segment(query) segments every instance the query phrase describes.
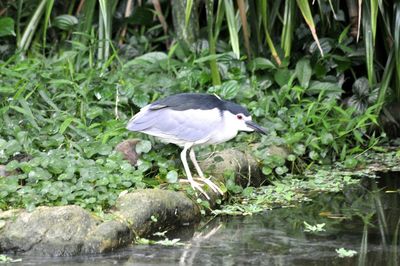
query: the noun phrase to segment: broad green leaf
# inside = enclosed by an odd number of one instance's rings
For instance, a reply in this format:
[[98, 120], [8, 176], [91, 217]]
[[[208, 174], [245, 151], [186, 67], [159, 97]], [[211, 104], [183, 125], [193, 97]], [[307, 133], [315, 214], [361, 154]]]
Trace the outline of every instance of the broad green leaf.
[[14, 29], [14, 21], [12, 18], [8, 17], [0, 17], [0, 37], [6, 36], [10, 36], [10, 35], [14, 36], [16, 35]]
[[306, 89], [307, 88], [308, 88], [312, 73], [312, 69], [310, 63], [311, 62], [307, 59], [301, 59], [296, 65], [295, 72], [297, 77], [299, 81], [301, 86]]
[[226, 82], [221, 85], [220, 90], [221, 94], [220, 95], [222, 98], [230, 100], [231, 99], [235, 98], [237, 94], [239, 91], [240, 87], [237, 81], [233, 80], [231, 80]]
[[78, 19], [74, 16], [66, 14], [62, 14], [64, 15], [57, 16], [53, 21], [53, 26], [63, 30], [69, 30], [79, 23]]
[[275, 69], [276, 69], [276, 66], [269, 60], [265, 58], [259, 57], [256, 58], [251, 61], [251, 63], [250, 67], [253, 71], [256, 70]]
[[283, 86], [287, 84], [288, 84], [289, 81], [292, 75], [292, 72], [290, 70], [286, 69], [278, 69], [274, 75], [274, 78], [276, 82], [277, 82], [279, 86]]
[[312, 81], [311, 80], [310, 85], [306, 91], [307, 94], [312, 95], [321, 94], [327, 96], [329, 96], [328, 95], [333, 97], [340, 96], [343, 91], [337, 83], [325, 82], [316, 81]]
[[138, 154], [147, 153], [150, 151], [152, 146], [150, 141], [146, 140], [140, 140], [142, 141], [138, 142], [135, 149]]
[[178, 175], [177, 171], [173, 170], [172, 170], [168, 172], [166, 176], [167, 182], [170, 183], [176, 183], [178, 180]]
[[16, 89], [14, 87], [10, 86], [0, 86], [0, 94], [11, 94], [15, 93]]
[[169, 59], [168, 58], [168, 56], [166, 53], [162, 52], [150, 52], [143, 55], [139, 56], [125, 64], [124, 67], [128, 67], [132, 65], [147, 63], [148, 64], [154, 64], [160, 61]]

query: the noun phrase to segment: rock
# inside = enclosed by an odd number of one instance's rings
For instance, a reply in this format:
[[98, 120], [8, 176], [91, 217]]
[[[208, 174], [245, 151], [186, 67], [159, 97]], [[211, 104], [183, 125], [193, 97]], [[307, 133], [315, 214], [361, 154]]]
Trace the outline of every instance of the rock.
[[6, 168], [6, 166], [4, 165], [0, 165], [0, 178], [3, 177], [7, 177], [9, 176], [18, 174], [19, 173], [15, 170], [11, 171], [7, 171]]
[[128, 139], [130, 140], [126, 140], [118, 144], [115, 148], [115, 150], [121, 152], [123, 155], [124, 159], [129, 161], [131, 165], [135, 166], [137, 162], [139, 156], [136, 152], [136, 144], [141, 140], [137, 139]]
[[208, 174], [219, 180], [224, 180], [224, 172], [231, 170], [236, 173], [236, 183], [245, 186], [258, 186], [264, 182], [265, 180], [260, 169], [259, 169], [257, 161], [249, 154], [238, 150], [232, 149], [228, 149], [216, 153], [212, 156], [201, 162], [200, 163], [201, 168]]
[[11, 210], [0, 213], [0, 221], [5, 221], [5, 223], [0, 229], [0, 252], [24, 252], [30, 254], [52, 256], [67, 256], [76, 255], [84, 253], [98, 253], [108, 251], [123, 246], [131, 242], [131, 234], [127, 225], [117, 221], [110, 221], [102, 223], [89, 213], [79, 206], [61, 206], [59, 207], [38, 207], [33, 212], [29, 212], [22, 210]]
[[7, 173], [5, 165], [0, 165], [0, 177], [4, 177], [8, 176], [8, 173]]
[[200, 218], [200, 211], [197, 205], [188, 198], [184, 193], [172, 191], [156, 189], [146, 189], [123, 195], [117, 201], [115, 214], [128, 223], [132, 231], [138, 236], [147, 236], [153, 233], [181, 226], [198, 222]]
[[265, 157], [270, 156], [277, 156], [281, 157], [285, 159], [290, 155], [290, 153], [287, 148], [280, 146], [271, 145], [266, 149], [265, 150]]
[[106, 221], [98, 225], [95, 229], [90, 232], [86, 238], [82, 251], [83, 254], [92, 253], [102, 253], [114, 250], [132, 243], [132, 233], [128, 225], [122, 222], [115, 220]]
[[6, 225], [1, 229], [0, 236], [0, 251], [15, 251], [30, 252], [43, 255], [60, 256], [79, 254], [84, 243], [87, 233], [95, 228], [97, 221], [83, 209], [77, 206], [64, 206], [60, 207], [39, 207], [32, 212], [24, 212], [10, 214], [7, 212], [1, 214], [0, 219], [6, 218]]

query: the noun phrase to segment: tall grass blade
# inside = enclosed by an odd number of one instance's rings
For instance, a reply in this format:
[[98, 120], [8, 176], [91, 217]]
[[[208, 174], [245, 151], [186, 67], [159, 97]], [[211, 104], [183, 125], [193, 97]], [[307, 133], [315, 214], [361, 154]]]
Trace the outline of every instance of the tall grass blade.
[[231, 46], [234, 54], [238, 60], [240, 57], [240, 53], [239, 42], [238, 33], [234, 11], [234, 8], [232, 0], [224, 0], [224, 5], [226, 13], [226, 18], [227, 20]]
[[324, 55], [324, 54], [319, 41], [317, 34], [316, 29], [311, 12], [310, 6], [308, 1], [300, 0], [296, 0], [297, 2], [297, 4], [307, 24], [308, 25], [314, 39], [320, 51], [322, 58]]
[[225, 10], [224, 6], [223, 1], [218, 1], [218, 6], [216, 15], [216, 19], [214, 29], [214, 38], [217, 39], [218, 39], [219, 34], [221, 29], [222, 23], [225, 16]]
[[111, 31], [110, 27], [111, 19], [111, 13], [110, 15], [111, 10], [109, 9], [108, 2], [107, 0], [99, 0], [100, 9], [99, 20], [99, 41], [98, 58], [100, 61], [103, 60], [107, 60], [109, 56], [110, 49]]
[[390, 26], [390, 19], [388, 13], [389, 10], [386, 8], [385, 8], [383, 0], [378, 0], [379, 10], [381, 14], [381, 17], [385, 27], [385, 31], [387, 35], [388, 35], [390, 39], [393, 39]]
[[337, 18], [337, 16], [334, 8], [332, 2], [332, 0], [328, 0], [331, 10], [333, 14], [335, 21]]
[[[270, 7], [268, 10], [268, 27], [269, 33], [273, 28], [274, 30], [275, 26], [276, 18], [279, 18], [280, 21], [281, 17], [281, 16], [279, 12], [280, 11], [281, 3], [283, 1], [272, 1], [271, 9]], [[265, 0], [261, 0], [263, 1]]]
[[42, 37], [43, 41], [42, 48], [45, 49], [46, 45], [47, 29], [50, 22], [50, 16], [53, 8], [54, 2], [54, 0], [48, 0], [46, 5], [45, 20], [44, 18], [43, 30]]
[[241, 20], [243, 33], [243, 37], [245, 45], [246, 50], [247, 52], [248, 58], [251, 58], [251, 53], [249, 37], [250, 37], [247, 20], [246, 13], [246, 2], [245, 4], [244, 0], [237, 0], [239, 12]]
[[358, 0], [358, 15], [357, 32], [357, 42], [359, 41], [360, 33], [361, 24], [362, 12], [363, 14], [362, 9], [362, 0]]
[[362, 24], [363, 28], [364, 42], [366, 53], [366, 59], [367, 73], [370, 86], [374, 85], [376, 81], [375, 77], [374, 66], [374, 46], [371, 25], [371, 15], [370, 4], [367, 0], [364, 5], [364, 8], [363, 12], [364, 14], [362, 18], [363, 23]]
[[19, 44], [21, 40], [21, 33], [20, 24], [21, 16], [23, 9], [23, 0], [18, 0], [17, 3], [17, 10], [16, 27], [16, 43]]
[[370, 0], [371, 12], [371, 16], [370, 21], [371, 19], [371, 28], [373, 41], [373, 45], [375, 45], [376, 33], [377, 22], [378, 8], [378, 0]]
[[396, 99], [400, 101], [400, 3], [396, 2], [394, 5], [394, 21], [393, 25], [394, 39], [395, 62], [396, 68], [396, 87], [395, 91]]
[[185, 17], [185, 26], [187, 29], [189, 22], [191, 13], [193, 6], [193, 0], [186, 0], [186, 4]]
[[[73, 40], [73, 44], [78, 44], [85, 47], [88, 43], [90, 39], [90, 32], [92, 28], [93, 18], [96, 4], [97, 0], [86, 0], [82, 3], [78, 9], [77, 14], [81, 17], [77, 32], [81, 33], [75, 35], [75, 39]], [[76, 60], [75, 65], [75, 69], [78, 70], [80, 69], [82, 60], [84, 55], [83, 53], [79, 53]], [[92, 59], [92, 53], [89, 49], [89, 55]]]
[[296, 9], [295, 8], [295, 0], [286, 0], [285, 3], [284, 15], [283, 20], [283, 24], [281, 42], [281, 46], [284, 51], [284, 57], [289, 58], [291, 54], [291, 50], [292, 46], [294, 29], [294, 22]]
[[18, 50], [19, 50], [23, 53], [27, 50], [30, 45], [35, 32], [38, 25], [40, 21], [40, 19], [44, 11], [45, 6], [47, 2], [47, 0], [42, 0], [37, 7], [34, 13], [25, 29], [23, 33], [20, 41], [17, 45]]
[[395, 61], [394, 58], [394, 49], [392, 49], [389, 54], [383, 74], [382, 79], [380, 83], [379, 94], [377, 100], [378, 107], [375, 114], [379, 115], [384, 103], [385, 103], [385, 98], [387, 95], [387, 93], [394, 70]]
[[[216, 53], [216, 42], [217, 38], [214, 35], [213, 25], [214, 23], [214, 14], [213, 10], [214, 4], [214, 0], [206, 0], [206, 4], [207, 26], [209, 42], [209, 50], [210, 56], [214, 56]], [[215, 58], [212, 58], [210, 61], [211, 76], [212, 78], [213, 85], [220, 85], [221, 83], [220, 75], [219, 74], [217, 62]], [[218, 13], [217, 11], [217, 17], [218, 15], [219, 11]]]
[[261, 17], [265, 34], [266, 41], [271, 52], [272, 56], [277, 64], [280, 66], [281, 64], [281, 60], [276, 50], [270, 35], [269, 33], [268, 20], [268, 9], [267, 0], [261, 0]]

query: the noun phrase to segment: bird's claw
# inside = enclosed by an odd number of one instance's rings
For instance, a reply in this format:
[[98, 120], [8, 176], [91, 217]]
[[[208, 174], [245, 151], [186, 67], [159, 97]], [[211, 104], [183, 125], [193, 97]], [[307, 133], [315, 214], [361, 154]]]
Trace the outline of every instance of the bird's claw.
[[210, 200], [210, 198], [206, 192], [204, 191], [199, 183], [193, 180], [189, 180], [190, 183], [193, 189], [196, 190], [200, 191], [206, 198], [208, 200]]
[[201, 181], [209, 186], [215, 193], [220, 193], [218, 194], [224, 195], [224, 193], [219, 186], [218, 186], [214, 183], [208, 178], [199, 178], [199, 181]]

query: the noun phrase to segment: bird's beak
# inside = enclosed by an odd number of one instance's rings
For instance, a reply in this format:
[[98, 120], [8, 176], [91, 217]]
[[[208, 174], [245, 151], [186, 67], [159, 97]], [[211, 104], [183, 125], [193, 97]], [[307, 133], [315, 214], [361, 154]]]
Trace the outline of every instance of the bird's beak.
[[267, 134], [266, 130], [254, 122], [250, 120], [249, 121], [245, 121], [246, 125], [251, 128], [255, 130], [255, 131], [265, 135]]

